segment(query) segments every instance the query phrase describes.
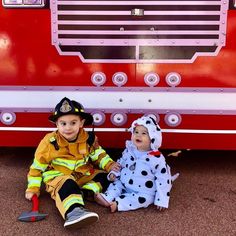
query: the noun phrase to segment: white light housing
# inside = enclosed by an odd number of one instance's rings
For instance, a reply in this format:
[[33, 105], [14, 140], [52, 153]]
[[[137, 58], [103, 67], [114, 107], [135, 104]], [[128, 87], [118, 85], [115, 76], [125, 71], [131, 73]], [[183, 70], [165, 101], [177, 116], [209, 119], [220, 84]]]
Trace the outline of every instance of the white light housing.
[[117, 86], [119, 87], [124, 85], [125, 84], [126, 84], [128, 79], [126, 74], [122, 72], [118, 72], [114, 74], [112, 78], [113, 83]]
[[106, 81], [106, 75], [102, 72], [96, 72], [92, 74], [91, 79], [92, 83], [96, 86], [100, 86], [104, 84]]
[[111, 116], [111, 121], [114, 125], [119, 126], [120, 126], [124, 125], [127, 121], [127, 115], [124, 113], [113, 113]]
[[7, 125], [11, 125], [15, 122], [16, 118], [16, 117], [15, 113], [11, 112], [2, 112], [0, 115], [0, 119], [3, 124]]
[[181, 81], [181, 77], [178, 73], [174, 72], [172, 72], [168, 74], [167, 75], [165, 79], [167, 84], [172, 87], [175, 87], [179, 85]]
[[105, 122], [106, 118], [105, 114], [101, 112], [98, 111], [93, 113], [92, 114], [94, 120], [93, 124], [94, 122], [94, 125], [98, 126], [103, 124]]
[[165, 115], [164, 119], [166, 124], [171, 127], [175, 127], [179, 125], [181, 123], [182, 119], [180, 114], [176, 113], [167, 113], [169, 114]]
[[144, 79], [144, 81], [146, 84], [147, 85], [151, 87], [152, 87], [156, 86], [159, 82], [160, 80], [159, 75], [153, 72], [148, 72], [150, 73], [145, 74]]

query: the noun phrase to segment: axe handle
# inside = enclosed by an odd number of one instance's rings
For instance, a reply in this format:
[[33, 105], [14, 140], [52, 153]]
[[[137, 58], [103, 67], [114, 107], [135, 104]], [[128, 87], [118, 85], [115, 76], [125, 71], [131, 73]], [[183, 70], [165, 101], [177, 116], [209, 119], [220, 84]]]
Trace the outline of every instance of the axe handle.
[[32, 198], [32, 211], [38, 211], [39, 207], [39, 203], [38, 198], [36, 194], [34, 194]]

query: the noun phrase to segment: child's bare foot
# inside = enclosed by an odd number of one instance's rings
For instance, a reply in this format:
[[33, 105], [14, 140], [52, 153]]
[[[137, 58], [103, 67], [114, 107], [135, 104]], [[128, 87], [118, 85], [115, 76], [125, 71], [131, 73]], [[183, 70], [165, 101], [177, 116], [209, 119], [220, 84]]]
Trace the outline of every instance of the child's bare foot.
[[110, 209], [113, 214], [117, 209], [117, 205], [116, 201], [112, 202], [110, 204]]
[[94, 200], [99, 204], [103, 206], [108, 207], [110, 206], [110, 203], [106, 201], [100, 193], [96, 193], [94, 196]]

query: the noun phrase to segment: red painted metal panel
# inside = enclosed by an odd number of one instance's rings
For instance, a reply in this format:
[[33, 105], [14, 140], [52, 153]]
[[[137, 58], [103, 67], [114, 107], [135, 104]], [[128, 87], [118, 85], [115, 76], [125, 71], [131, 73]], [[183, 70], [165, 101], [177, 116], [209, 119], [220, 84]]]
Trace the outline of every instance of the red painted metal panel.
[[[177, 72], [181, 77], [181, 83], [175, 88], [191, 88], [195, 89], [208, 88], [215, 88], [220, 89], [229, 88], [236, 89], [236, 76], [236, 45], [235, 41], [236, 23], [236, 10], [228, 10], [226, 36], [226, 45], [222, 48], [217, 56], [200, 56], [192, 63], [83, 63], [78, 56], [68, 55], [60, 55], [51, 42], [51, 17], [49, 8], [37, 9], [7, 9], [0, 5], [0, 86], [19, 86], [26, 87], [30, 86], [77, 87], [88, 87], [92, 89], [96, 87], [90, 80], [94, 72], [103, 72], [107, 79], [101, 90], [117, 87], [112, 80], [113, 75], [118, 72], [126, 73], [128, 79], [126, 84], [121, 89], [121, 93], [123, 88], [150, 88], [143, 79], [147, 73], [154, 72], [159, 76], [160, 80], [155, 88], [171, 89], [164, 78], [171, 72]], [[183, 148], [202, 149], [236, 149], [235, 134], [221, 134], [191, 133], [191, 130], [236, 130], [236, 114], [217, 114], [183, 113], [179, 110], [183, 120], [178, 127], [172, 127], [166, 124], [164, 117], [168, 111], [160, 113], [160, 125], [164, 131], [163, 148], [173, 148], [179, 149]], [[0, 146], [36, 146], [46, 132], [30, 131], [5, 131], [3, 128], [0, 132]], [[19, 112], [15, 111], [17, 120], [11, 125], [0, 124], [0, 128], [31, 127], [54, 128], [47, 120], [49, 112]], [[128, 132], [97, 132], [103, 146], [115, 148], [124, 146], [124, 140], [130, 136]], [[97, 128], [128, 128], [132, 121], [145, 112], [128, 112], [128, 120], [124, 125], [117, 127], [110, 120], [111, 113], [106, 111], [106, 122]], [[175, 133], [174, 129], [187, 129], [190, 133]], [[0, 90], [0, 98], [4, 99], [1, 95], [2, 90]], [[0, 106], [0, 112], [5, 111]], [[131, 96], [136, 96], [134, 91]], [[96, 97], [93, 101], [96, 105]], [[170, 100], [170, 104], [174, 101]]]

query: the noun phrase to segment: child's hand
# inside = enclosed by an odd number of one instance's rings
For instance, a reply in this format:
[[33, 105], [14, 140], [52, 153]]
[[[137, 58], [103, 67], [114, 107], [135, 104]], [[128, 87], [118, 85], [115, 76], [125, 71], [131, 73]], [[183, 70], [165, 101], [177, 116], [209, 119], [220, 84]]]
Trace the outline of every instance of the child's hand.
[[114, 162], [111, 166], [111, 171], [119, 172], [121, 168], [120, 164], [116, 162]]
[[26, 199], [31, 201], [32, 198], [35, 193], [31, 192], [27, 192], [26, 191], [25, 196]]
[[116, 179], [116, 177], [112, 172], [109, 176], [110, 181], [115, 181]]

